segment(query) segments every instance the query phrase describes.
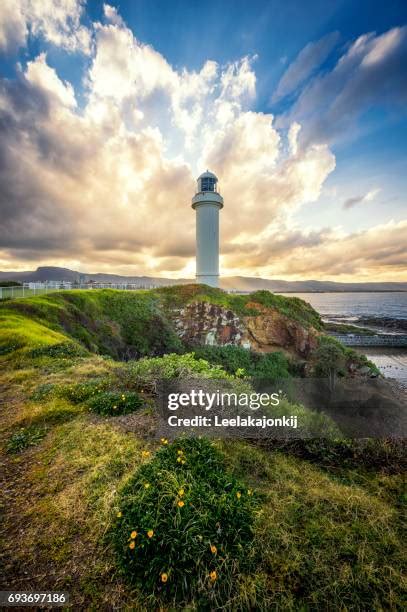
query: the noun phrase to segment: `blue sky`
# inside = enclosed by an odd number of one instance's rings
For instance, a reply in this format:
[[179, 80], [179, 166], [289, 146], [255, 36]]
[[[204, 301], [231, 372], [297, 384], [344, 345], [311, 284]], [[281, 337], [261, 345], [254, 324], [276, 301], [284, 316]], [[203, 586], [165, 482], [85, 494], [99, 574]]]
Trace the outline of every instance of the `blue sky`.
[[[0, 7], [0, 66], [4, 119], [8, 124], [2, 176], [7, 183], [2, 201], [4, 243], [0, 245], [0, 267], [11, 269], [51, 263], [85, 269], [178, 276], [193, 274], [193, 217], [188, 208], [194, 177], [205, 164], [217, 172], [226, 199], [222, 219], [224, 245], [222, 263], [225, 273], [294, 278], [321, 278], [398, 280], [404, 278], [405, 264], [407, 169], [407, 3], [403, 0], [272, 1], [214, 0], [203, 2], [180, 0], [136, 0], [104, 3], [98, 0], [5, 0]], [[69, 184], [75, 201], [53, 188], [52, 183]], [[126, 229], [108, 232], [108, 219], [120, 219]], [[186, 213], [187, 218], [182, 246], [176, 228]], [[142, 239], [132, 240], [126, 231], [136, 232], [140, 226], [147, 228]], [[162, 201], [176, 201], [170, 220]], [[87, 209], [78, 208], [79, 194], [85, 194]], [[93, 236], [86, 233], [88, 223], [97, 228]], [[120, 155], [111, 153], [120, 137]], [[106, 222], [100, 222], [102, 201]], [[98, 185], [90, 179], [100, 172]], [[54, 226], [58, 238], [48, 236]], [[33, 99], [30, 109], [22, 102]]]

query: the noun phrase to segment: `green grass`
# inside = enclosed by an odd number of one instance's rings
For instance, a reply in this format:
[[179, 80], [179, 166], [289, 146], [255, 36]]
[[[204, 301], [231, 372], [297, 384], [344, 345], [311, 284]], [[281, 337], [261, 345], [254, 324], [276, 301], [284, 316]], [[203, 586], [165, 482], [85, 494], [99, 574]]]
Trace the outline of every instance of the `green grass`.
[[259, 575], [268, 576], [266, 598], [268, 609], [296, 610], [303, 609], [326, 609], [327, 599], [331, 610], [391, 609], [402, 610], [405, 584], [403, 573], [405, 558], [401, 521], [402, 509], [395, 491], [401, 492], [403, 475], [391, 477], [358, 474], [356, 478], [344, 470], [331, 475], [322, 472], [318, 467], [280, 453], [269, 454], [242, 443], [233, 442], [221, 445], [229, 460], [229, 468], [239, 477], [250, 475], [250, 486], [255, 486], [266, 496], [254, 531], [260, 557], [258, 568]]
[[[88, 402], [97, 397], [107, 398], [108, 410], [124, 397], [154, 397], [149, 391], [159, 379], [188, 377], [222, 379], [228, 384], [245, 385], [244, 374], [264, 372], [271, 377], [290, 371], [291, 364], [276, 354], [259, 357], [231, 348], [185, 354], [173, 335], [169, 311], [207, 294], [210, 300], [247, 314], [256, 302], [261, 307], [294, 313], [308, 325], [319, 326], [303, 303], [286, 302], [260, 292], [251, 296], [231, 296], [208, 287], [187, 287], [144, 292], [88, 291], [63, 292], [0, 304], [0, 383], [5, 398], [0, 430], [0, 457], [6, 486], [1, 489], [2, 528], [0, 562], [6, 586], [19, 591], [28, 581], [32, 590], [68, 590], [74, 609], [195, 610], [354, 610], [405, 610], [403, 515], [406, 502], [404, 475], [405, 449], [394, 441], [350, 442], [336, 439], [278, 442], [262, 446], [240, 441], [179, 440], [171, 444], [157, 442], [153, 409], [138, 409], [134, 418], [108, 419], [90, 412]], [[316, 413], [307, 414], [307, 427], [325, 427]], [[352, 351], [342, 348], [344, 358], [353, 359]], [[142, 359], [119, 362], [134, 355]]]
[[[0, 305], [0, 317], [10, 329], [8, 337], [2, 329], [0, 340], [0, 351], [10, 351], [11, 347], [22, 348], [30, 341], [40, 348], [45, 344], [51, 344], [51, 336], [57, 342], [76, 341], [90, 351], [110, 355], [117, 359], [121, 359], [181, 350], [182, 346], [170, 323], [157, 306], [157, 300], [152, 292], [144, 291], [133, 292], [110, 290], [74, 290], [56, 292], [49, 295], [8, 301]], [[42, 335], [50, 341], [40, 342]]]
[[0, 356], [9, 354], [17, 350], [28, 350], [42, 349], [67, 340], [66, 336], [61, 332], [49, 328], [39, 322], [28, 317], [5, 308], [0, 308]]
[[[6, 530], [24, 529], [24, 539], [14, 538], [5, 547], [6, 556], [32, 576], [52, 571], [50, 589], [57, 579], [61, 589], [69, 590], [75, 606], [103, 610], [108, 604], [150, 610], [162, 605], [182, 609], [194, 607], [237, 610], [262, 609], [325, 609], [327, 591], [333, 609], [403, 609], [402, 559], [403, 555], [402, 516], [404, 502], [402, 473], [388, 474], [376, 470], [366, 471], [357, 459], [343, 467], [338, 460], [331, 471], [325, 468], [326, 456], [314, 457], [313, 463], [278, 451], [264, 450], [244, 442], [179, 441], [155, 451], [156, 446], [107, 422], [91, 422], [84, 406], [50, 394], [40, 402], [25, 402], [19, 410], [19, 418], [6, 433], [7, 439], [22, 428], [47, 428], [47, 436], [35, 441], [29, 462], [21, 467], [21, 488], [5, 507]], [[137, 544], [149, 546], [132, 567], [129, 546], [132, 529], [143, 533]], [[227, 529], [218, 533], [219, 513], [225, 512]], [[94, 372], [82, 363], [77, 367], [82, 376]], [[40, 378], [38, 386], [56, 375], [61, 385], [61, 372]], [[7, 455], [25, 460], [23, 450]], [[246, 536], [238, 530], [242, 519], [244, 530], [251, 526]], [[151, 527], [156, 535], [150, 540], [145, 534]], [[177, 462], [179, 448], [186, 463]], [[214, 586], [209, 572], [217, 572]], [[114, 533], [113, 540], [106, 540], [106, 533]], [[162, 574], [167, 573], [167, 582], [162, 583]], [[216, 546], [216, 554], [211, 552], [210, 545]], [[43, 578], [37, 585], [45, 587]]]
[[355, 325], [339, 323], [325, 322], [324, 325], [324, 330], [327, 332], [333, 332], [341, 334], [351, 334], [369, 336], [374, 336], [375, 332], [369, 329], [362, 327], [355, 326]]

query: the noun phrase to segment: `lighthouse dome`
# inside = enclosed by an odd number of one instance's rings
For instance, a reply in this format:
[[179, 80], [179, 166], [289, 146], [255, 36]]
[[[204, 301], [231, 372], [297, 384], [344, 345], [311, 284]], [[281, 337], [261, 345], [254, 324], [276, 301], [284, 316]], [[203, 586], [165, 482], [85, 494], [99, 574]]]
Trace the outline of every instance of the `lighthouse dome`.
[[199, 176], [197, 180], [198, 186], [198, 192], [203, 192], [208, 191], [217, 192], [217, 184], [218, 180], [215, 174], [208, 170]]

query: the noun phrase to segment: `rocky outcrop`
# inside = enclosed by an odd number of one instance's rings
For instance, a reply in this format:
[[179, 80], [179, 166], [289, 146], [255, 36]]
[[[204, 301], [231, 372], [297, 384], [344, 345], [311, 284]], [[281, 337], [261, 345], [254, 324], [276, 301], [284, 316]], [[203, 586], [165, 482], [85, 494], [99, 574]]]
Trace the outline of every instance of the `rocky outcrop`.
[[259, 314], [239, 317], [232, 310], [206, 302], [192, 302], [176, 312], [174, 321], [177, 334], [188, 345], [235, 345], [261, 352], [283, 351], [297, 357], [306, 358], [317, 346], [319, 332], [312, 327], [306, 328], [296, 321], [285, 316], [274, 309], [264, 307], [254, 303], [250, 303], [246, 306]]
[[249, 338], [251, 339], [251, 348], [256, 351], [263, 352], [268, 352], [282, 349], [301, 358], [307, 358], [313, 350], [317, 348], [319, 332], [312, 327], [306, 328], [296, 321], [285, 316], [275, 310], [262, 307], [256, 304], [249, 304], [246, 306], [254, 308], [260, 313], [256, 316], [245, 317], [245, 324]]
[[243, 322], [233, 311], [207, 302], [194, 302], [187, 305], [176, 313], [175, 322], [176, 331], [180, 338], [188, 345], [233, 345], [242, 346], [246, 348], [251, 348], [246, 327]]

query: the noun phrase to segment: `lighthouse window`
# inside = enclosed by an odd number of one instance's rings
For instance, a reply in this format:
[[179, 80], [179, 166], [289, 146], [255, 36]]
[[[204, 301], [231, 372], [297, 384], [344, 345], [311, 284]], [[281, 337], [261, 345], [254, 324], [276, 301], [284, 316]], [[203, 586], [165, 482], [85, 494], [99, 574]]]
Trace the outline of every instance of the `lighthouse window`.
[[214, 179], [210, 177], [205, 177], [201, 179], [201, 190], [204, 191], [215, 191], [215, 179]]

